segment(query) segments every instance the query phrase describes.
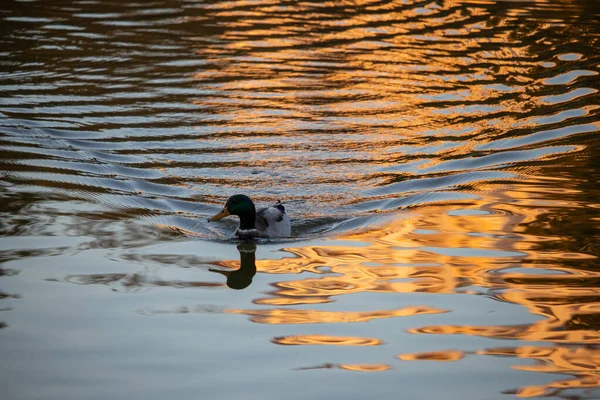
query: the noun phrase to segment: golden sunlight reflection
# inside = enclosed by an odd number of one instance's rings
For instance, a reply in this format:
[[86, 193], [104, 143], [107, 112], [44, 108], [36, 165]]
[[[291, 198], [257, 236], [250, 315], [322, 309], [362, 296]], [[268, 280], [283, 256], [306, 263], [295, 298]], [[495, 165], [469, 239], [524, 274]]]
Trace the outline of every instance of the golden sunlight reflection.
[[377, 372], [389, 370], [391, 366], [387, 364], [339, 364], [339, 368], [344, 370], [364, 372]]
[[375, 338], [345, 336], [335, 336], [316, 334], [310, 335], [297, 335], [278, 337], [273, 338], [272, 342], [276, 344], [287, 345], [321, 345], [344, 346], [377, 346], [383, 344], [382, 340]]
[[399, 355], [398, 358], [405, 361], [421, 361], [425, 360], [432, 361], [457, 361], [461, 359], [465, 356], [464, 352], [456, 350], [447, 350], [445, 351], [439, 351], [423, 353], [403, 354]]
[[518, 359], [534, 361], [534, 364], [517, 364], [512, 367], [518, 370], [566, 375], [572, 375], [572, 377], [553, 381], [546, 384], [525, 386], [512, 390], [505, 391], [506, 394], [511, 393], [523, 398], [543, 396], [551, 396], [559, 394], [559, 390], [594, 388], [600, 385], [600, 350], [594, 346], [576, 347], [556, 345], [547, 347], [541, 346], [528, 346], [497, 348], [490, 348], [473, 352], [466, 352], [455, 350], [445, 350], [422, 353], [402, 354], [397, 357], [405, 361], [458, 361], [467, 356], [474, 357], [484, 356], [511, 357]]
[[[583, 388], [598, 385], [598, 355], [594, 345], [600, 342], [598, 319], [600, 308], [597, 301], [599, 273], [575, 263], [559, 262], [565, 260], [594, 262], [597, 258], [585, 250], [594, 249], [590, 244], [561, 253], [548, 250], [561, 239], [560, 232], [540, 236], [536, 228], [551, 209], [563, 209], [573, 206], [564, 195], [543, 184], [544, 178], [538, 177], [540, 183], [530, 185], [527, 191], [507, 189], [488, 183], [486, 196], [454, 207], [440, 206], [422, 207], [419, 213], [358, 233], [347, 233], [325, 244], [285, 249], [295, 257], [279, 260], [257, 260], [257, 272], [271, 274], [303, 274], [301, 279], [274, 282], [268, 295], [254, 300], [257, 305], [277, 307], [257, 310], [231, 309], [223, 312], [248, 315], [253, 322], [269, 324], [303, 324], [369, 322], [377, 319], [453, 312], [432, 307], [412, 305], [393, 310], [355, 311], [310, 310], [310, 305], [334, 301], [338, 298], [355, 293], [431, 293], [451, 295], [485, 295], [500, 302], [518, 305], [532, 313], [531, 323], [493, 325], [419, 325], [417, 317], [405, 332], [412, 334], [470, 335], [490, 338], [550, 343], [550, 347], [519, 347], [512, 349], [466, 351], [450, 350], [399, 354], [398, 359], [405, 361], [425, 361], [459, 362], [467, 356], [498, 355], [503, 352], [510, 356], [540, 362], [535, 365], [514, 365], [516, 369], [540, 372], [572, 374], [574, 378], [554, 381], [546, 385], [519, 388], [515, 393], [525, 398], [557, 388]], [[292, 335], [273, 339], [274, 343], [292, 345], [377, 345], [382, 343], [380, 339], [313, 335]], [[315, 368], [345, 368], [340, 364], [326, 364]], [[531, 206], [516, 211], [516, 207], [525, 203]], [[306, 308], [285, 308], [292, 305]]]
[[[255, 274], [268, 274], [272, 279], [270, 289], [253, 299], [256, 309], [215, 307], [209, 305], [183, 306], [170, 310], [137, 310], [140, 315], [215, 313], [245, 315], [255, 324], [292, 325], [370, 323], [380, 320], [404, 317], [409, 324], [404, 333], [421, 335], [462, 335], [543, 343], [547, 345], [471, 350], [442, 350], [402, 353], [396, 356], [401, 361], [461, 362], [466, 357], [500, 356], [533, 361], [534, 364], [515, 363], [512, 368], [533, 372], [572, 375], [543, 385], [524, 386], [510, 391], [520, 397], [534, 397], [572, 388], [591, 388], [598, 385], [599, 360], [596, 345], [600, 342], [598, 290], [600, 275], [592, 266], [597, 259], [595, 243], [586, 240], [557, 252], [553, 247], [563, 239], [560, 229], [554, 229], [547, 219], [550, 212], [558, 213], [578, 207], [569, 198], [578, 195], [577, 190], [558, 190], [549, 184], [560, 178], [530, 175], [526, 189], [491, 183], [479, 188], [479, 196], [449, 205], [420, 206], [419, 212], [377, 210], [378, 214], [389, 215], [382, 223], [360, 232], [350, 231], [325, 241], [301, 247], [286, 246], [283, 250], [290, 255], [280, 259], [256, 259], [256, 244], [246, 243], [238, 245], [239, 259], [210, 262], [210, 270], [227, 277], [227, 286], [234, 288], [247, 288]], [[348, 295], [358, 293], [383, 293], [396, 294], [427, 293], [454, 296], [483, 295], [500, 303], [520, 306], [532, 315], [531, 321], [509, 324], [423, 324], [419, 322], [428, 315], [451, 314], [456, 310], [413, 303], [390, 309], [337, 310], [317, 309], [322, 304], [341, 301]], [[223, 287], [221, 283], [169, 281], [144, 274], [118, 274], [70, 275], [65, 281], [80, 284], [98, 284], [131, 290], [147, 287]], [[323, 334], [295, 334], [271, 338], [273, 344], [296, 346], [381, 346], [385, 338]], [[367, 372], [384, 371], [393, 367], [387, 364], [364, 364], [326, 363], [297, 369], [335, 369]], [[198, 260], [152, 255], [138, 261], [174, 262], [188, 267], [197, 264]]]
[[[87, 304], [103, 293], [132, 309], [133, 333], [139, 332], [138, 320], [165, 331], [146, 346], [164, 360], [164, 351], [194, 340], [211, 347], [213, 337], [224, 343], [210, 350], [216, 365], [248, 350], [236, 337], [259, 332], [261, 344], [250, 349], [279, 373], [278, 353], [302, 354], [285, 366], [298, 370], [381, 372], [401, 367], [456, 368], [471, 361], [509, 361], [498, 367], [547, 375], [548, 379], [505, 391], [520, 397], [563, 396], [564, 390], [600, 387], [600, 268], [598, 181], [599, 89], [597, 8], [592, 0], [530, 1], [472, 0], [349, 0], [345, 1], [213, 0], [209, 1], [166, 1], [164, 6], [80, 1], [68, 8], [39, 1], [4, 12], [1, 19], [11, 33], [0, 38], [6, 71], [0, 74], [3, 162], [0, 166], [0, 203], [7, 208], [0, 226], [8, 235], [1, 262], [57, 263], [39, 273], [0, 274], [22, 285], [25, 315], [18, 314], [19, 294], [0, 292], [8, 322], [0, 322], [1, 332], [26, 328], [36, 294], [57, 292], [48, 305], [70, 296], [85, 299], [87, 305], [68, 317], [60, 303], [38, 322], [64, 320], [66, 328], [96, 322], [111, 330], [110, 322], [89, 318]], [[205, 217], [235, 193], [248, 194], [259, 208], [281, 198], [292, 220], [292, 238], [233, 242], [234, 220], [207, 225]], [[11, 250], [13, 243], [45, 243], [64, 238], [67, 243], [54, 250]], [[99, 317], [114, 310], [101, 301]], [[33, 369], [22, 376], [42, 376]], [[183, 324], [174, 330], [166, 321]]]
[[388, 364], [343, 364], [325, 363], [325, 364], [308, 367], [295, 368], [298, 370], [307, 370], [330, 369], [338, 369], [350, 371], [361, 372], [378, 372], [390, 370], [392, 366]]
[[595, 344], [600, 342], [600, 332], [592, 330], [579, 330], [567, 332], [558, 332], [545, 330], [551, 328], [548, 323], [543, 322], [529, 325], [501, 326], [460, 326], [446, 325], [428, 326], [417, 328], [412, 328], [408, 330], [409, 333], [418, 334], [469, 335], [494, 338], [527, 340], [532, 341], [545, 341], [557, 343]]
[[391, 310], [383, 310], [364, 312], [342, 312], [311, 310], [285, 309], [257, 310], [226, 310], [225, 312], [236, 314], [244, 314], [250, 316], [250, 320], [257, 323], [274, 324], [303, 324], [326, 323], [343, 323], [366, 322], [376, 319], [380, 319], [404, 316], [412, 316], [424, 314], [436, 314], [448, 312], [431, 307], [408, 307], [403, 309]]
[[[145, 381], [154, 397], [163, 392], [182, 399], [202, 385], [202, 397], [224, 398], [237, 376], [267, 398], [285, 398], [286, 391], [310, 387], [317, 396], [336, 386], [358, 398], [372, 395], [381, 385], [412, 385], [402, 394], [425, 398], [448, 397], [449, 389], [460, 388], [464, 398], [499, 398], [500, 392], [520, 397], [592, 398], [588, 391], [600, 387], [600, 172], [599, 8], [594, 0], [357, 0], [329, 1], [233, 0], [124, 2], [23, 0], [27, 7], [0, 6], [2, 60], [0, 64], [0, 206], [0, 262], [7, 292], [0, 291], [0, 351], [7, 353], [10, 387], [31, 399], [43, 392], [53, 399], [73, 396], [70, 384], [57, 389], [67, 376], [77, 388], [109, 379], [130, 383], [156, 370], [167, 378]], [[250, 195], [258, 209], [281, 200], [292, 221], [292, 237], [240, 240], [234, 235], [237, 218], [206, 222], [234, 193]], [[490, 367], [472, 392], [465, 394], [480, 366]], [[357, 377], [356, 386], [335, 385], [349, 375]], [[106, 394], [136, 400], [145, 392]], [[129, 356], [138, 348], [146, 352], [140, 360]], [[273, 228], [267, 211], [262, 222]], [[41, 344], [41, 357], [30, 357]]]

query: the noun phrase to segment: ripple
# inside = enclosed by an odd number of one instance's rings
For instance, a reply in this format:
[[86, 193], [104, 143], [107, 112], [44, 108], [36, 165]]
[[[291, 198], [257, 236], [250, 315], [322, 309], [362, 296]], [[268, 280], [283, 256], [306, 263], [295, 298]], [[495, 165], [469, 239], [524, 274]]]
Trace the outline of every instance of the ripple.
[[[362, 385], [335, 386], [339, 376], [357, 372], [384, 372], [395, 366], [418, 366], [443, 396], [452, 383], [466, 381], [485, 363], [499, 380], [480, 379], [476, 399], [499, 390], [522, 397], [591, 397], [583, 391], [597, 387], [598, 300], [598, 180], [598, 12], [593, 1], [548, 2], [446, 1], [283, 2], [271, 0], [201, 2], [117, 2], [77, 1], [69, 5], [40, 1], [1, 7], [5, 34], [0, 37], [0, 259], [7, 290], [1, 293], [2, 327], [13, 372], [32, 379], [25, 397], [41, 392], [66, 396], [35, 377], [93, 385], [81, 360], [108, 353], [122, 366], [118, 379], [135, 382], [124, 371], [169, 371], [169, 362], [182, 367], [171, 375], [194, 381], [185, 373], [212, 359], [216, 372], [231, 371], [231, 379], [259, 384], [268, 397], [283, 397], [275, 384], [292, 368], [312, 371], [291, 373], [309, 379], [316, 392], [365, 397], [384, 374], [356, 374]], [[257, 241], [256, 257], [245, 258], [235, 251], [232, 219], [209, 225], [205, 219], [235, 193], [248, 193], [260, 207], [282, 199], [293, 221], [293, 238]], [[36, 341], [49, 345], [43, 357], [54, 366], [44, 370], [22, 357]], [[126, 357], [141, 347], [161, 368]], [[241, 355], [269, 361], [257, 376]], [[217, 378], [211, 383], [223, 397], [232, 386]], [[409, 383], [406, 393], [424, 393], [429, 386]], [[100, 338], [120, 334], [106, 353]], [[190, 352], [191, 346], [204, 352], [202, 358], [179, 359]], [[77, 347], [79, 356], [64, 362], [63, 352]], [[187, 385], [158, 388], [178, 395]], [[74, 340], [89, 327], [93, 341]], [[327, 374], [323, 391], [313, 370]], [[141, 327], [157, 334], [135, 337]], [[80, 299], [83, 306], [71, 307], [70, 299]], [[105, 368], [102, 378], [114, 378]]]
[[417, 334], [436, 334], [453, 335], [457, 334], [508, 339], [518, 339], [545, 342], [580, 344], [589, 344], [596, 343], [600, 338], [598, 332], [589, 330], [585, 331], [557, 332], [543, 330], [539, 325], [532, 325], [530, 326], [430, 326], [410, 329], [408, 333]]
[[344, 323], [367, 322], [377, 319], [398, 317], [401, 316], [412, 316], [424, 314], [436, 314], [448, 312], [430, 307], [408, 307], [403, 309], [393, 310], [382, 310], [367, 312], [332, 312], [312, 310], [275, 309], [267, 310], [227, 310], [228, 313], [249, 315], [252, 322], [271, 324], [298, 324], [331, 323]]
[[488, 143], [479, 147], [479, 150], [488, 150], [511, 149], [541, 143], [552, 140], [561, 139], [573, 135], [585, 133], [597, 132], [600, 128], [597, 124], [586, 124], [584, 125], [572, 125], [567, 127], [548, 130], [539, 131], [526, 136], [512, 139], [502, 139]]
[[464, 352], [456, 350], [448, 350], [444, 351], [430, 352], [424, 353], [402, 354], [398, 356], [401, 360], [406, 361], [429, 361], [448, 362], [452, 362], [460, 360], [466, 356]]
[[582, 76], [594, 76], [599, 74], [595, 71], [583, 70], [574, 70], [557, 76], [552, 78], [545, 79], [544, 82], [547, 85], [564, 85], [569, 84], [575, 81]]
[[589, 88], [578, 88], [564, 94], [544, 96], [539, 100], [544, 103], [555, 104], [570, 102], [579, 98], [590, 95], [599, 92], [595, 89]]
[[300, 335], [276, 337], [272, 341], [273, 343], [283, 345], [318, 345], [341, 346], [377, 346], [383, 344], [381, 340], [374, 338], [348, 337], [344, 336], [334, 336], [314, 334], [312, 335]]

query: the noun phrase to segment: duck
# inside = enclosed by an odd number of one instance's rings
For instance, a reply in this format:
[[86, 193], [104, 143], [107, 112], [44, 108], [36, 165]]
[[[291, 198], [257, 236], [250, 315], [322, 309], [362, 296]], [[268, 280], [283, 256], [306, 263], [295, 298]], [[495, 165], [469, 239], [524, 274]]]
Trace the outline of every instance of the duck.
[[270, 238], [282, 238], [291, 236], [291, 224], [290, 219], [286, 212], [284, 205], [279, 200], [275, 205], [257, 210], [253, 202], [247, 195], [239, 194], [229, 197], [224, 207], [220, 212], [208, 219], [209, 222], [220, 220], [231, 215], [239, 216], [240, 223], [234, 234], [241, 238], [251, 238], [255, 237]]

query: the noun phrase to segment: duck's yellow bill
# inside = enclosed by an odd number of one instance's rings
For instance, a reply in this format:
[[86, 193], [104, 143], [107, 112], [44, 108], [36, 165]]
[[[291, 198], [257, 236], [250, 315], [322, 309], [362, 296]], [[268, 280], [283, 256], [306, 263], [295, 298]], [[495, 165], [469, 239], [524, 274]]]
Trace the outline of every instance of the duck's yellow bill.
[[227, 208], [222, 208], [224, 209], [209, 219], [209, 221], [216, 221], [226, 217], [230, 215], [229, 210], [228, 212]]

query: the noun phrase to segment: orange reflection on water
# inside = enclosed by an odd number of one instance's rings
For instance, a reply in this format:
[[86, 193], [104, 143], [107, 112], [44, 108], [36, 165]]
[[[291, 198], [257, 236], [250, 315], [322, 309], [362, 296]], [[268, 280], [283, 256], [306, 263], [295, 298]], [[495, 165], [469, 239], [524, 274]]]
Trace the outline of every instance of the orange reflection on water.
[[302, 324], [325, 323], [346, 323], [367, 322], [372, 320], [404, 316], [412, 316], [424, 314], [440, 314], [448, 311], [423, 306], [421, 307], [410, 307], [394, 310], [383, 310], [363, 312], [342, 312], [311, 310], [287, 309], [251, 310], [226, 310], [227, 313], [249, 315], [251, 321], [259, 323], [272, 324]]
[[390, 364], [342, 364], [326, 363], [324, 364], [315, 366], [307, 367], [297, 368], [297, 370], [304, 370], [327, 369], [340, 369], [349, 371], [364, 372], [379, 372], [389, 370], [392, 368]]
[[[357, 293], [455, 293], [465, 287], [492, 287], [503, 283], [500, 275], [490, 272], [497, 270], [504, 262], [519, 261], [524, 253], [514, 251], [516, 237], [497, 240], [486, 236], [468, 235], [457, 233], [477, 229], [488, 232], [499, 232], [514, 219], [511, 215], [490, 213], [487, 218], [479, 218], [478, 226], [470, 218], [459, 218], [445, 214], [444, 209], [429, 208], [422, 217], [395, 221], [382, 227], [357, 234], [349, 234], [339, 239], [354, 245], [341, 246], [335, 243], [312, 246], [284, 249], [297, 257], [280, 260], [259, 260], [256, 267], [259, 272], [273, 274], [312, 273], [302, 279], [281, 281], [272, 284], [275, 290], [269, 293], [273, 298], [256, 298], [255, 303], [278, 305], [329, 302], [333, 297]], [[422, 235], [412, 232], [427, 228], [438, 227], [435, 234]]]
[[397, 357], [400, 359], [406, 361], [420, 361], [424, 360], [435, 361], [457, 361], [465, 357], [465, 353], [457, 350], [447, 350], [445, 351], [439, 351], [423, 353], [402, 354]]
[[550, 347], [534, 346], [520, 346], [522, 347], [492, 348], [474, 352], [464, 352], [456, 350], [452, 350], [407, 354], [402, 354], [398, 356], [401, 360], [410, 361], [458, 361], [468, 354], [472, 356], [490, 356], [513, 357], [526, 360], [535, 360], [535, 365], [523, 364], [513, 365], [514, 369], [526, 371], [574, 375], [570, 378], [557, 380], [543, 385], [534, 385], [521, 387], [514, 390], [508, 390], [504, 393], [513, 393], [522, 398], [530, 397], [559, 395], [562, 390], [570, 389], [593, 388], [600, 386], [600, 349], [591, 346], [579, 347], [554, 346]]
[[593, 389], [600, 386], [600, 378], [596, 376], [587, 376], [585, 377], [577, 378], [554, 381], [546, 385], [528, 386], [519, 388], [515, 392], [516, 396], [524, 398], [543, 396], [558, 395], [562, 390], [588, 388]]
[[511, 356], [526, 359], [533, 359], [539, 362], [535, 365], [519, 365], [513, 367], [516, 369], [542, 372], [557, 373], [588, 374], [596, 375], [596, 379], [600, 379], [600, 349], [593, 347], [584, 347], [574, 348], [563, 346], [546, 347], [538, 346], [523, 346], [514, 348], [507, 348], [487, 349], [477, 354], [505, 356]]
[[557, 380], [544, 385], [535, 385], [518, 388], [514, 393], [519, 397], [530, 397], [556, 395], [563, 390], [581, 388], [595, 388], [600, 386], [600, 350], [594, 347], [581, 347], [577, 348], [561, 346], [548, 347], [534, 346], [523, 346], [514, 348], [488, 349], [477, 353], [488, 355], [508, 356], [537, 361], [535, 365], [514, 365], [515, 369], [528, 371], [574, 375], [570, 378]]
[[[264, 1], [248, 5], [244, 2], [217, 4], [207, 7], [223, 29], [217, 36], [221, 44], [214, 62], [220, 68], [203, 70], [195, 75], [196, 80], [220, 92], [227, 91], [231, 96], [205, 98], [197, 102], [204, 106], [214, 106], [230, 125], [251, 125], [263, 130], [266, 123], [280, 133], [286, 132], [285, 125], [296, 127], [301, 120], [315, 121], [322, 116], [342, 126], [368, 125], [372, 133], [379, 127], [412, 128], [402, 134], [413, 136], [414, 126], [426, 126], [429, 130], [454, 125], [465, 113], [494, 114], [520, 103], [503, 100], [504, 92], [489, 89], [488, 84], [495, 81], [495, 75], [506, 76], [519, 82], [529, 79], [527, 75], [536, 63], [528, 63], [529, 46], [489, 46], [490, 43], [509, 43], [515, 41], [511, 30], [495, 32], [482, 38], [474, 33], [490, 29], [481, 19], [490, 19], [489, 11], [481, 7], [465, 7], [457, 3], [423, 4], [417, 8], [398, 3], [348, 4], [358, 11], [337, 16], [331, 13], [340, 4], [304, 3], [290, 3], [283, 6]], [[519, 58], [519, 63], [493, 65], [494, 69], [474, 66], [478, 59], [500, 60]], [[449, 86], [450, 82], [465, 91], [457, 103]], [[263, 114], [267, 107], [286, 114]], [[421, 94], [442, 96], [432, 100], [422, 99]], [[348, 99], [339, 96], [340, 91], [354, 92]], [[446, 105], [451, 100], [459, 106], [452, 110]], [[471, 125], [485, 126], [485, 121], [471, 121]], [[502, 120], [514, 122], [514, 118], [504, 115]], [[386, 136], [394, 136], [398, 132], [385, 132]], [[470, 143], [464, 142], [462, 148], [470, 148]], [[357, 93], [365, 93], [364, 97], [357, 98]], [[278, 157], [273, 151], [269, 157]]]
[[565, 328], [561, 325], [548, 323], [545, 319], [541, 322], [528, 325], [500, 326], [460, 326], [446, 325], [428, 326], [408, 329], [408, 333], [418, 334], [469, 335], [494, 338], [527, 340], [532, 341], [545, 341], [557, 343], [573, 343], [580, 344], [584, 343], [595, 344], [600, 342], [600, 332], [591, 330], [556, 331], [552, 328]]
[[387, 364], [340, 364], [338, 368], [351, 371], [370, 372], [376, 372], [390, 370], [391, 366]]
[[[498, 2], [484, 0], [450, 1], [410, 7], [404, 2], [369, 3], [369, 11], [385, 8], [385, 12], [356, 12], [332, 18], [327, 9], [337, 4], [310, 3], [286, 4], [286, 9], [266, 22], [272, 2], [255, 2], [250, 11], [245, 2], [214, 5], [224, 27], [220, 38], [227, 44], [222, 50], [232, 58], [214, 59], [220, 68], [200, 71], [194, 76], [200, 87], [222, 93], [197, 102], [228, 118], [226, 123], [262, 132], [268, 128], [283, 138], [306, 122], [327, 121], [328, 139], [295, 137], [294, 150], [243, 141], [243, 134], [236, 134], [231, 148], [252, 150], [254, 167], [269, 159], [283, 167], [317, 142], [326, 156], [303, 163], [302, 181], [314, 184], [333, 179], [321, 170], [334, 165], [334, 177], [379, 188], [374, 195], [340, 200], [359, 207], [364, 199], [383, 205], [369, 209], [369, 216], [382, 215], [385, 222], [370, 229], [361, 226], [358, 233], [347, 232], [329, 243], [286, 249], [293, 256], [278, 260], [256, 260], [257, 273], [288, 276], [271, 283], [271, 291], [253, 301], [267, 309], [237, 309], [224, 312], [250, 316], [252, 322], [271, 324], [345, 323], [444, 312], [439, 308], [410, 306], [392, 310], [330, 311], [312, 309], [315, 305], [346, 300], [350, 294], [382, 293], [480, 294], [499, 302], [517, 305], [532, 315], [532, 323], [497, 323], [492, 316], [476, 324], [413, 326], [406, 331], [416, 334], [472, 335], [495, 339], [512, 339], [578, 346], [599, 343], [598, 272], [589, 266], [596, 261], [592, 243], [568, 246], [573, 239], [554, 227], [574, 208], [586, 208], [588, 201], [577, 197], [582, 189], [568, 186], [571, 178], [548, 173], [547, 164], [568, 153], [582, 152], [581, 142], [549, 149], [554, 144], [545, 139], [539, 147], [541, 118], [557, 111], [544, 108], [537, 90], [553, 77], [537, 71], [536, 43], [521, 39], [562, 28], [533, 23], [513, 25], [514, 18], [530, 11], [520, 7], [477, 7]], [[424, 196], [407, 205], [418, 205], [418, 212], [398, 211], [404, 198], [427, 192], [477, 194], [464, 200], [440, 201], [446, 205], [438, 208]], [[275, 338], [277, 344], [341, 344], [363, 339], [310, 335]], [[401, 355], [402, 360], [459, 361], [466, 353], [455, 350]], [[472, 180], [448, 179], [452, 183], [425, 189], [417, 184], [428, 179], [451, 178], [462, 171], [474, 172]], [[491, 179], [484, 173], [495, 170], [507, 174]], [[529, 395], [539, 389], [520, 389], [519, 396]], [[229, 270], [238, 267], [234, 261], [220, 263]], [[393, 186], [412, 180], [415, 186]], [[526, 152], [532, 148], [542, 151], [534, 156]], [[357, 164], [368, 172], [355, 174]], [[416, 161], [416, 168], [401, 168]], [[590, 349], [579, 348], [584, 358]], [[306, 23], [313, 15], [317, 23]], [[535, 359], [533, 352], [522, 357]], [[354, 8], [364, 2], [351, 2]]]
[[345, 346], [377, 346], [383, 344], [382, 340], [375, 338], [371, 338], [347, 336], [335, 336], [316, 334], [310, 335], [297, 335], [277, 337], [273, 338], [272, 342], [276, 344], [287, 345], [322, 345]]
[[324, 296], [318, 297], [306, 297], [298, 296], [288, 297], [278, 296], [280, 297], [275, 297], [259, 298], [252, 301], [256, 304], [264, 305], [281, 306], [316, 304], [328, 303], [332, 301], [332, 300]]
[[[444, 312], [434, 307], [408, 307], [396, 310], [349, 312], [335, 312], [305, 309], [286, 309], [286, 305], [306, 305], [333, 301], [348, 294], [381, 292], [400, 293], [486, 294], [499, 302], [519, 305], [537, 317], [530, 323], [496, 325], [491, 314], [489, 326], [481, 324], [414, 326], [405, 331], [411, 334], [471, 335], [494, 339], [510, 339], [524, 341], [547, 342], [554, 347], [523, 346], [512, 349], [466, 351], [452, 350], [402, 354], [397, 357], [405, 361], [424, 361], [458, 362], [467, 356], [496, 355], [500, 354], [536, 361], [535, 365], [514, 365], [515, 369], [537, 372], [571, 374], [572, 378], [555, 380], [547, 384], [523, 387], [513, 390], [516, 395], [522, 397], [538, 396], [573, 388], [592, 388], [598, 385], [598, 351], [594, 346], [600, 342], [600, 334], [597, 320], [600, 310], [597, 300], [599, 274], [591, 268], [564, 260], [593, 262], [596, 258], [585, 250], [595, 248], [590, 245], [571, 251], [554, 252], [547, 250], [561, 240], [559, 233], [538, 233], [534, 228], [549, 210], [538, 206], [566, 208], [569, 204], [550, 188], [548, 192], [530, 186], [530, 192], [498, 191], [496, 185], [488, 183], [490, 197], [464, 205], [465, 215], [440, 207], [423, 207], [420, 215], [397, 220], [357, 234], [347, 234], [328, 244], [288, 249], [296, 258], [280, 260], [262, 260], [257, 263], [259, 272], [279, 274], [288, 272], [303, 273], [301, 279], [275, 282], [269, 296], [256, 299], [254, 303], [281, 307], [264, 310], [228, 310], [234, 313], [249, 315], [253, 322], [275, 324], [337, 323], [367, 321], [382, 318]], [[381, 344], [377, 339], [313, 335], [294, 335], [273, 339], [278, 344], [359, 345]], [[522, 204], [526, 201], [531, 205], [517, 210], [514, 202]], [[343, 368], [338, 364], [327, 364], [331, 368]]]

